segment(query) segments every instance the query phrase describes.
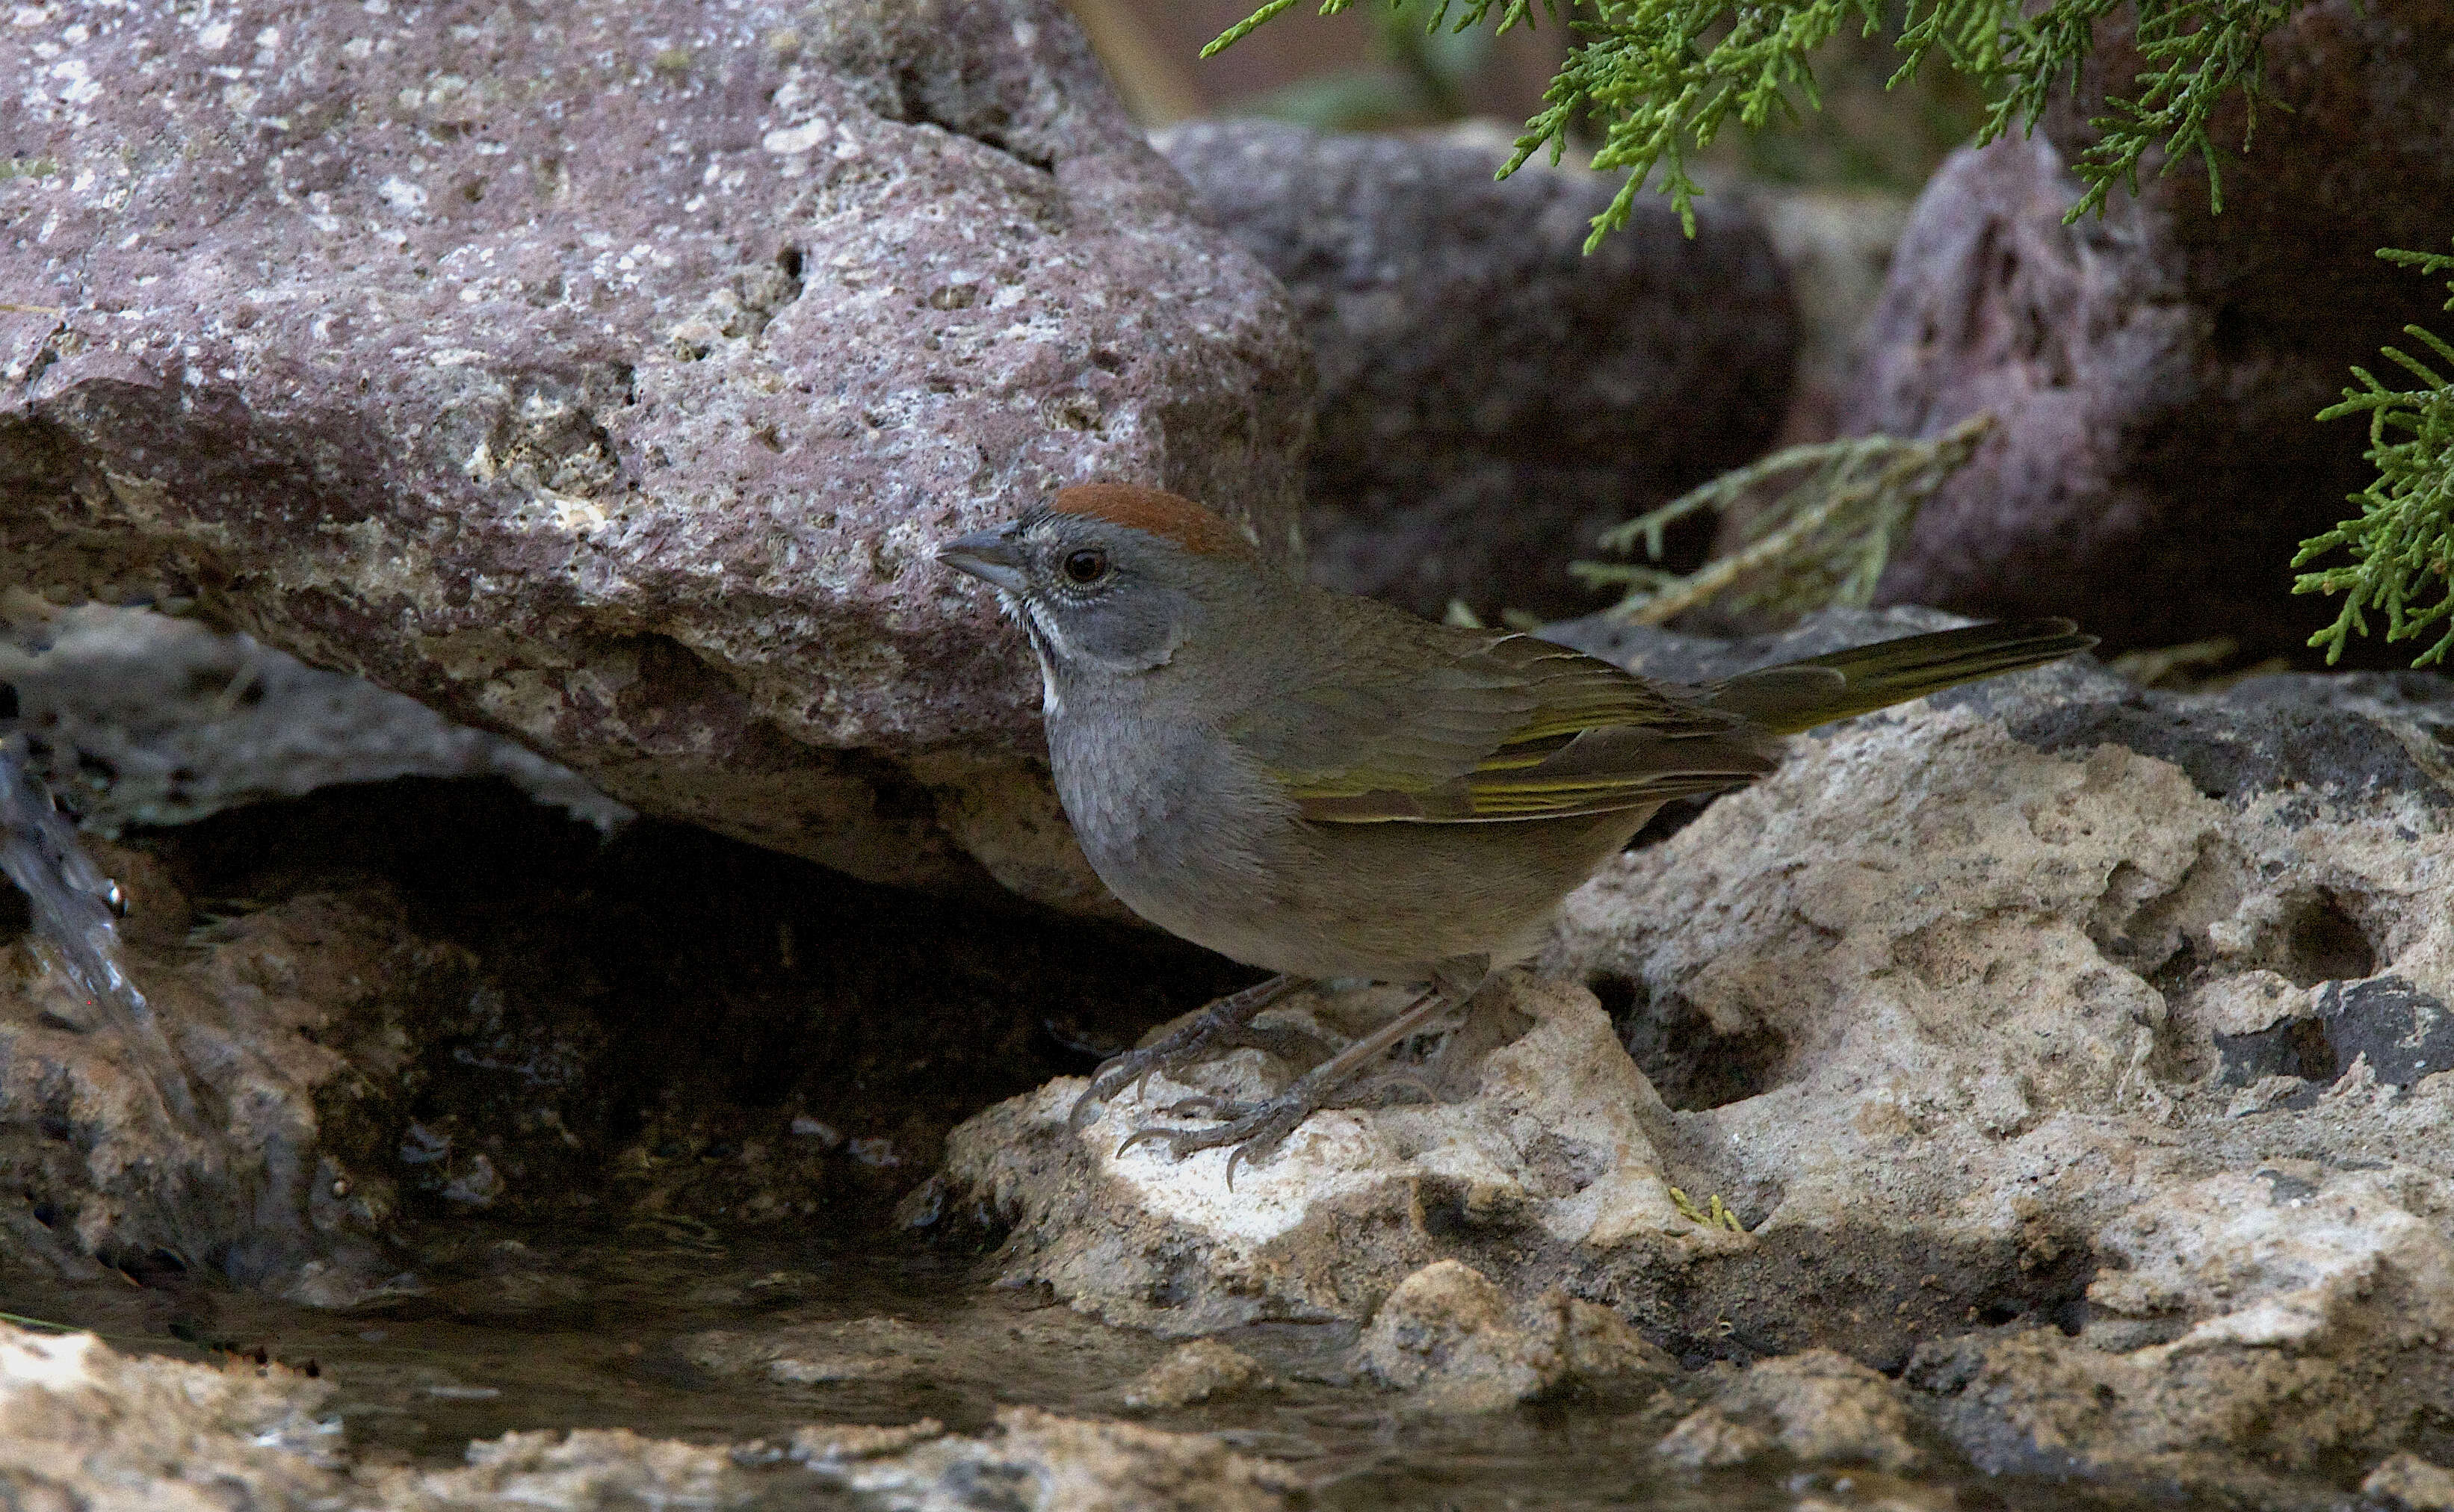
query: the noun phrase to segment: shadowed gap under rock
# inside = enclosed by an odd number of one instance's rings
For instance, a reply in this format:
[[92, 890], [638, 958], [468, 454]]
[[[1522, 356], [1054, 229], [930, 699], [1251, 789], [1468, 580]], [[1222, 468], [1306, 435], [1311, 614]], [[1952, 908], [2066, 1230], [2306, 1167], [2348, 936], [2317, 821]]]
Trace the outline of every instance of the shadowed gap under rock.
[[1723, 1032], [1683, 998], [1657, 1000], [1643, 982], [1605, 972], [1589, 978], [1584, 985], [1599, 1001], [1629, 1053], [1667, 1106], [1677, 1111], [1700, 1111], [1741, 1101], [1773, 1089], [1790, 1049], [1785, 1038], [1770, 1026], [1737, 1034]]
[[[493, 1218], [555, 1222], [650, 1213], [730, 1224], [867, 1224], [935, 1164], [944, 1133], [969, 1115], [1130, 1044], [1145, 1028], [1251, 979], [1243, 968], [1151, 932], [1066, 919], [1000, 897], [934, 898], [874, 885], [684, 826], [643, 821], [611, 840], [498, 782], [406, 779], [233, 810], [179, 828], [131, 832], [124, 844], [157, 865], [176, 918], [131, 922], [184, 929], [191, 956], [259, 915], [321, 895], [339, 900], [334, 919], [392, 918], [448, 963], [414, 1000], [397, 1070], [387, 1075], [374, 1049], [384, 1029], [341, 1015], [308, 1035], [361, 1068], [372, 1093], [346, 1098], [347, 1077], [316, 1094], [324, 1140], [352, 1170], [378, 1165], [400, 1185], [408, 1226], [484, 1209]], [[80, 1194], [31, 1190], [18, 1196], [58, 1217]]]

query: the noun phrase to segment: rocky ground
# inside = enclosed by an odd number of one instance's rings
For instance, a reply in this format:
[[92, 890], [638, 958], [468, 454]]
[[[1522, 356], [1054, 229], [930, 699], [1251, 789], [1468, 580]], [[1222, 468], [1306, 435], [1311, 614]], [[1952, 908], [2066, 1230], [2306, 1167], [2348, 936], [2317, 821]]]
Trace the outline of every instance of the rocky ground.
[[[2354, 1482], [2397, 1450], [2445, 1455], [2454, 1265], [2454, 1037], [2444, 899], [2454, 863], [2454, 687], [2424, 676], [2261, 677], [2215, 694], [2153, 694], [2082, 664], [2023, 674], [1805, 737], [1781, 773], [1641, 844], [1571, 901], [1554, 945], [1525, 977], [1487, 996], [1467, 1030], [1499, 1045], [1469, 1068], [1432, 1064], [1438, 1100], [1314, 1117], [1273, 1164], [1227, 1178], [1224, 1155], [1117, 1154], [1118, 1136], [1189, 1090], [1157, 1081], [1076, 1134], [1062, 1120], [1079, 1082], [1057, 1082], [958, 1129], [941, 1183], [908, 1211], [1001, 1232], [1000, 1265], [1116, 1323], [1188, 1335], [1263, 1319], [1349, 1318], [1378, 1331], [1429, 1296], [1483, 1391], [1531, 1398], [1559, 1384], [1572, 1352], [1509, 1311], [1545, 1295], [1603, 1307], [1684, 1360], [1790, 1373], [1845, 1356], [1878, 1371], [1852, 1379], [1988, 1468], [2054, 1466], [2286, 1499]], [[1832, 620], [1777, 644], [1714, 646], [1588, 625], [1561, 634], [1668, 676], [1703, 676], [1918, 623]], [[1701, 1460], [1776, 1453], [1780, 1433], [1682, 1427]], [[1278, 1085], [1291, 1068], [1243, 1050], [1193, 1091]], [[1333, 1042], [1358, 1004], [1332, 1000], [1281, 1010]], [[1745, 1232], [1697, 1222], [1671, 1190], [1724, 1201]]]
[[[1784, 1464], [1859, 1465], [1915, 1483], [1986, 1471], [2278, 1506], [2318, 1505], [2368, 1481], [2415, 1487], [2450, 1456], [2454, 1045], [2445, 950], [2454, 686], [2426, 674], [2277, 675], [2201, 693], [2152, 692], [2082, 662], [1948, 694], [1808, 736], [1765, 784], [1662, 822], [1572, 902], [1547, 955], [1485, 995], [1453, 1041], [1409, 1048], [1428, 1093], [1311, 1119], [1266, 1165], [1116, 1149], [1119, 1134], [1187, 1090], [1159, 1081], [1075, 1133], [1063, 1118], [1096, 1051], [1239, 979], [1133, 930], [943, 907], [651, 821], [613, 840], [506, 788], [434, 782], [346, 789], [95, 846], [129, 891], [128, 956], [217, 1117], [209, 1138], [183, 1141], [20, 940], [0, 1104], [13, 1268], [69, 1291], [113, 1269], [174, 1297], [230, 1281], [367, 1320], [532, 1329], [598, 1305], [583, 1271], [521, 1240], [457, 1261], [448, 1237], [466, 1223], [871, 1234], [1003, 1289], [1183, 1350], [951, 1335], [933, 1308], [804, 1321], [770, 1303], [655, 1340], [658, 1356], [705, 1380], [815, 1392], [976, 1371], [1009, 1382], [1085, 1346], [1105, 1363], [1040, 1410], [1199, 1428], [1223, 1402], [1269, 1402], [1290, 1373], [1411, 1415], [1597, 1412], [1644, 1433], [1660, 1473], [1766, 1474]], [[766, 1493], [723, 1477], [822, 1474], [781, 1440], [707, 1452], [589, 1435], [481, 1444], [432, 1504], [508, 1475], [712, 1476], [739, 1505]], [[1661, 675], [1696, 679], [1932, 623], [1901, 611], [1826, 618], [1786, 638], [1732, 644], [1584, 623], [1554, 632]], [[840, 1485], [901, 1485], [948, 1456], [1019, 1455], [1049, 1422], [912, 1431]], [[1385, 992], [1291, 1004], [1282, 1021], [1332, 1042], [1387, 1005]], [[1196, 1078], [1206, 1091], [1277, 1085], [1294, 1067], [1245, 1050]], [[384, 1479], [356, 1450], [331, 1449], [325, 1474]], [[1289, 1327], [1312, 1341], [1291, 1357], [1252, 1342]], [[1134, 1455], [1225, 1453], [1125, 1436]], [[1298, 1484], [1254, 1467], [1257, 1506]]]
[[[384, 5], [140, 10], [57, 2], [11, 12], [0, 70], [30, 83], [0, 125], [0, 759], [60, 795], [112, 891], [16, 816], [0, 850], [34, 902], [0, 905], [0, 1312], [91, 1324], [94, 1336], [0, 1322], [0, 1497], [25, 1508], [1720, 1506], [2454, 1506], [2454, 683], [2426, 673], [2276, 671], [2163, 690], [2083, 658], [1815, 731], [1754, 789], [1673, 806], [1567, 905], [1548, 950], [1400, 1056], [1376, 1103], [1315, 1115], [1263, 1165], [1119, 1144], [1185, 1094], [1274, 1088], [1301, 1066], [1251, 1049], [1066, 1122], [1093, 1065], [1253, 974], [1132, 925], [1088, 876], [1048, 790], [1028, 658], [984, 599], [926, 564], [926, 547], [1096, 476], [1194, 491], [1323, 577], [1437, 611], [1581, 610], [1562, 570], [1595, 530], [1789, 434], [1838, 425], [1926, 434], [1992, 407], [1999, 430], [1897, 554], [1887, 591], [1972, 609], [2072, 611], [2120, 642], [2234, 641], [2239, 662], [2293, 647], [2310, 606], [2259, 587], [2340, 503], [2360, 438], [2299, 425], [2376, 341], [2303, 298], [2327, 279], [2401, 318], [2367, 252], [2443, 212], [2442, 78], [2412, 66], [2447, 29], [2443, 0], [2308, 6], [2270, 42], [2270, 75], [2337, 176], [2311, 186], [2299, 157], [2215, 221], [2186, 169], [2097, 226], [2062, 227], [2084, 110], [1949, 166], [1881, 257], [1881, 217], [1762, 197], [1708, 208], [1692, 244], [1653, 209], [1591, 261], [1572, 250], [1611, 186], [1564, 169], [1492, 185], [1489, 132], [1374, 141], [1216, 123], [1144, 143], [1050, 0], [396, 12]], [[1544, 633], [1654, 675], [1692, 682], [1941, 622], [1907, 607], [1735, 642], [1567, 618]], [[1386, 989], [1299, 997], [1276, 1011], [1283, 1044], [1339, 1042], [1390, 1005]], [[142, 992], [113, 1014], [72, 984], [85, 950]], [[115, 922], [65, 943], [46, 875]], [[1852, 351], [1843, 314], [1887, 260], [1881, 308]], [[2365, 94], [2332, 88], [2343, 56], [2387, 60]]]

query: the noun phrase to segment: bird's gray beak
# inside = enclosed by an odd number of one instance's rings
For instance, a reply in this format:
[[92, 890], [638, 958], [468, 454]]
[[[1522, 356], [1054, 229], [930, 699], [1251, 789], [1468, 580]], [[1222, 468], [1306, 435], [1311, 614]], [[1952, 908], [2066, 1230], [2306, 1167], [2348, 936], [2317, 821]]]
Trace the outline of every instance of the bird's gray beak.
[[935, 553], [938, 562], [980, 579], [1004, 591], [1020, 595], [1025, 586], [1022, 564], [1006, 530], [1001, 528], [977, 531], [949, 540], [938, 547]]

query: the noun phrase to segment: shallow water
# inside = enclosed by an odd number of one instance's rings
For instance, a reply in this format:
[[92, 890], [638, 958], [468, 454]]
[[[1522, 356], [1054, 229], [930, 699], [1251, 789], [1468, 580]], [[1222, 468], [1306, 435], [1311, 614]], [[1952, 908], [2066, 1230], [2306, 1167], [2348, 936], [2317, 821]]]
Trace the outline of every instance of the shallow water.
[[[1271, 1367], [1280, 1389], [1181, 1409], [1134, 1413], [1124, 1403], [1125, 1387], [1169, 1351], [1167, 1342], [1101, 1325], [1038, 1295], [982, 1284], [971, 1264], [917, 1253], [727, 1239], [691, 1224], [637, 1224], [620, 1233], [584, 1236], [468, 1225], [422, 1257], [408, 1295], [350, 1314], [313, 1311], [203, 1285], [65, 1284], [0, 1275], [0, 1309], [96, 1329], [121, 1347], [187, 1355], [257, 1351], [329, 1379], [353, 1451], [363, 1460], [458, 1463], [468, 1442], [519, 1429], [614, 1427], [701, 1442], [775, 1441], [809, 1422], [898, 1423], [931, 1416], [960, 1432], [986, 1429], [999, 1407], [1024, 1403], [1081, 1416], [1129, 1416], [1156, 1427], [1220, 1433], [1245, 1451], [1288, 1464], [1325, 1507], [1353, 1508], [2030, 1508], [2145, 1504], [2102, 1488], [1965, 1474], [1912, 1482], [1866, 1472], [1782, 1468], [1694, 1474], [1660, 1465], [1651, 1448], [1694, 1401], [1647, 1387], [1625, 1399], [1574, 1398], [1491, 1417], [1442, 1420], [1405, 1413], [1402, 1400], [1350, 1379], [1342, 1364], [1354, 1330], [1341, 1325], [1269, 1325], [1242, 1330], [1226, 1340]], [[757, 1358], [778, 1335], [802, 1341], [796, 1373], [828, 1379], [783, 1380]]]

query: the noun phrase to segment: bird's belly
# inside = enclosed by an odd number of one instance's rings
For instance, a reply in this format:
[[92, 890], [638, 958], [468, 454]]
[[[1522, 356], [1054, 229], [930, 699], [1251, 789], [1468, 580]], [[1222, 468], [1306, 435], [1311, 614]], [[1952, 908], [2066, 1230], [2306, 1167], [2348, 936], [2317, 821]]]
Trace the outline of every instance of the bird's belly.
[[1599, 818], [1497, 825], [1303, 825], [1255, 871], [1205, 866], [1185, 856], [1159, 858], [1143, 849], [1092, 860], [1111, 887], [1135, 912], [1183, 938], [1249, 965], [1314, 979], [1427, 980], [1438, 963], [1480, 954], [1502, 965], [1540, 949], [1559, 903], [1623, 846], [1647, 815], [1631, 811]]
[[1184, 728], [1063, 719], [1051, 721], [1051, 749], [1058, 793], [1089, 861], [1112, 891], [1136, 913], [1172, 933], [1248, 965], [1315, 979], [1426, 980], [1438, 963], [1481, 954], [1504, 965], [1539, 949], [1559, 903], [1628, 841], [1651, 809], [1580, 818], [1490, 824], [1315, 824], [1302, 821], [1277, 783], [1221, 742]]

